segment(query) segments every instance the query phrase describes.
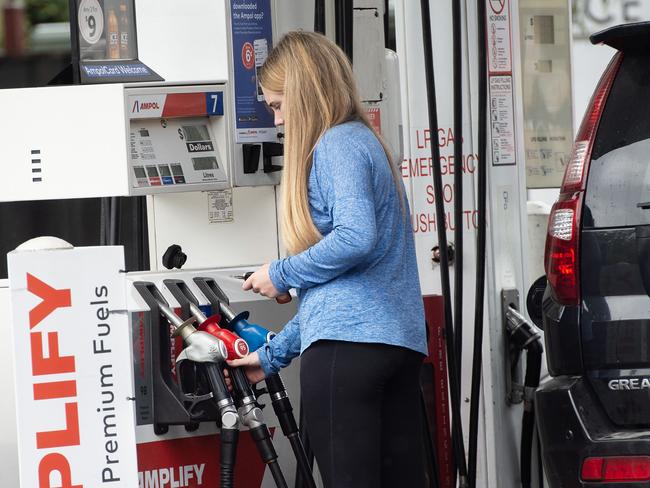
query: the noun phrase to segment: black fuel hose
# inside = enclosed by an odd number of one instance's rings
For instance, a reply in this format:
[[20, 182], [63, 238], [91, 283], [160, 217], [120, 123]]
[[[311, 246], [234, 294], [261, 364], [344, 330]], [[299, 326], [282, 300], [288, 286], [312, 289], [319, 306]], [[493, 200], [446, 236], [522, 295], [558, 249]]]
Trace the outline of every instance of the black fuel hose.
[[277, 455], [272, 443], [271, 440], [269, 431], [266, 425], [264, 424], [251, 428], [250, 432], [262, 460], [269, 468], [273, 477], [277, 488], [288, 488], [287, 484], [279, 465], [277, 461]]
[[134, 202], [135, 209], [133, 213], [133, 217], [131, 229], [134, 236], [137, 236], [134, 243], [136, 259], [135, 270], [146, 270], [150, 269], [149, 256], [148, 231], [147, 208], [146, 197], [140, 196], [138, 197], [131, 197], [131, 201]]
[[108, 245], [114, 246], [118, 244], [119, 235], [120, 217], [120, 200], [116, 197], [110, 197], [109, 226], [108, 241]]
[[326, 32], [326, 21], [325, 0], [315, 0], [314, 25], [314, 32], [325, 34]]
[[[534, 432], [535, 428], [534, 392], [539, 385], [540, 379], [543, 349], [540, 340], [538, 339], [530, 343], [527, 349], [526, 368], [524, 387], [524, 410], [522, 418], [522, 430], [520, 452], [520, 472], [522, 488], [531, 488], [532, 471], [531, 462]], [[539, 477], [543, 476], [540, 469]]]
[[246, 375], [242, 368], [236, 368], [228, 367], [229, 374], [232, 380], [233, 389], [236, 396], [236, 401], [240, 402], [245, 398], [254, 398], [254, 393]]
[[541, 443], [538, 430], [536, 427], [536, 434], [537, 453], [538, 473], [538, 488], [544, 488], [544, 476], [543, 469], [542, 456]]
[[444, 206], [438, 135], [438, 126], [432, 39], [430, 19], [429, 0], [421, 0], [421, 10], [428, 109], [428, 116], [431, 135], [431, 145], [437, 233], [439, 242], [441, 283], [444, 305], [445, 335], [447, 343], [447, 357], [452, 419], [452, 442], [454, 449], [455, 466], [458, 471], [459, 487], [464, 488], [467, 483], [467, 470], [461, 421], [460, 408], [460, 396], [459, 381], [454, 342], [454, 333], [450, 290], [448, 249], [445, 226]]
[[353, 0], [335, 0], [335, 28], [336, 26], [335, 33], [336, 43], [345, 53], [348, 57], [351, 63], [353, 62]]
[[[222, 421], [222, 425], [220, 438], [221, 442], [220, 457], [220, 488], [234, 488], [234, 474], [239, 434], [239, 428], [225, 428]], [[215, 363], [203, 363], [204, 370], [215, 402], [219, 405], [226, 400], [232, 401], [222, 371], [221, 366]]]
[[234, 368], [228, 367], [231, 378], [237, 404], [240, 409], [240, 413], [242, 408], [252, 408], [248, 411], [254, 415], [250, 418], [245, 414], [240, 416], [242, 423], [248, 426], [252, 437], [262, 460], [269, 468], [276, 484], [277, 488], [287, 488], [287, 484], [280, 467], [277, 461], [278, 457], [272, 442], [269, 430], [266, 424], [262, 419], [261, 409], [257, 406], [255, 396], [252, 388], [242, 368]]
[[109, 222], [110, 218], [109, 214], [110, 202], [110, 197], [102, 197], [100, 200], [100, 224], [99, 222], [100, 231], [99, 244], [102, 246], [108, 245], [109, 233]]
[[468, 466], [470, 487], [475, 488], [476, 482], [479, 408], [481, 375], [484, 302], [485, 285], [486, 233], [487, 181], [487, 110], [487, 60], [486, 37], [486, 15], [485, 0], [477, 0], [478, 58], [479, 62], [478, 79], [479, 86], [478, 115], [478, 198], [477, 206], [478, 216], [476, 267], [474, 333], [471, 390], [470, 419]]
[[[314, 456], [306, 430], [303, 405], [301, 400], [300, 406], [299, 425], [300, 439], [306, 453], [309, 468], [310, 472], [313, 472], [314, 460]], [[296, 477], [295, 488], [304, 488], [306, 483], [302, 474], [302, 469], [297, 465], [296, 472]]]
[[454, 314], [455, 334], [454, 339], [456, 350], [458, 377], [462, 379], [462, 333], [463, 319], [462, 315], [463, 303], [463, 230], [462, 222], [463, 210], [463, 111], [462, 42], [461, 38], [462, 24], [461, 0], [452, 0], [453, 52], [453, 77], [454, 145], [454, 222], [455, 226], [454, 233], [455, 252], [454, 267]]
[[272, 402], [272, 406], [280, 424], [282, 432], [289, 441], [297, 463], [303, 485], [309, 488], [316, 488], [312, 470], [312, 464], [310, 463], [301, 439], [299, 430], [293, 412], [292, 406], [287, 394], [285, 386], [279, 374], [275, 373], [266, 377], [265, 382]]
[[221, 429], [220, 435], [221, 439], [220, 464], [220, 488], [230, 488], [234, 487], [234, 472], [239, 433], [239, 429]]

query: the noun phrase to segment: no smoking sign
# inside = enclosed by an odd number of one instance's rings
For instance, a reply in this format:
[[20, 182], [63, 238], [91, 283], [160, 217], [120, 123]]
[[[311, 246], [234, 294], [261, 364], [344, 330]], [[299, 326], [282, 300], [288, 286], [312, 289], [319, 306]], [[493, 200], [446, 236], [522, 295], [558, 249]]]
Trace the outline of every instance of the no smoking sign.
[[497, 15], [502, 13], [505, 7], [506, 0], [489, 0], [490, 7], [494, 14], [498, 14]]

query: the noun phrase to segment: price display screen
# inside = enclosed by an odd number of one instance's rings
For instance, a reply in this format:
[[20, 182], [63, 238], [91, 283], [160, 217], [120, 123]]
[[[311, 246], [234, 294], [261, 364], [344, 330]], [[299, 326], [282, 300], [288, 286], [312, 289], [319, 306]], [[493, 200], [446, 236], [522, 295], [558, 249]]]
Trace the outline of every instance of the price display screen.
[[206, 125], [193, 125], [189, 126], [185, 125], [182, 128], [185, 138], [189, 142], [210, 141], [211, 139], [210, 134]]
[[197, 171], [204, 171], [214, 169], [218, 169], [219, 167], [217, 161], [215, 157], [201, 157], [197, 158], [192, 158], [193, 167]]

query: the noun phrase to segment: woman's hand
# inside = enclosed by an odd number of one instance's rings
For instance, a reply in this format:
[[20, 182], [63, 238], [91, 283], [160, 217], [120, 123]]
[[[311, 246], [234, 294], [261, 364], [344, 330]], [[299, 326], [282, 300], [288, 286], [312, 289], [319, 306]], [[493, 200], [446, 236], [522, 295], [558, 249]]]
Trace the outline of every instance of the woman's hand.
[[[255, 384], [263, 380], [266, 376], [261, 366], [259, 356], [257, 352], [253, 352], [244, 357], [244, 358], [227, 361], [227, 364], [231, 367], [242, 367], [247, 377], [251, 384]], [[231, 385], [231, 381], [226, 369], [225, 373], [227, 384], [230, 390]]]
[[257, 270], [246, 280], [242, 286], [244, 290], [251, 290], [254, 292], [270, 298], [276, 298], [281, 294], [275, 287], [270, 279], [269, 268], [269, 264], [267, 263], [262, 266]]

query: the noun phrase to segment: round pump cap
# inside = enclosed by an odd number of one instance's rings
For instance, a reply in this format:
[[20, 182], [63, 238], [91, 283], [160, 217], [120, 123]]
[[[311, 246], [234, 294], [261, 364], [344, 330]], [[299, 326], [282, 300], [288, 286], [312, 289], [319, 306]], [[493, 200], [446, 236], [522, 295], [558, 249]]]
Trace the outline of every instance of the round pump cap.
[[43, 236], [39, 237], [33, 238], [18, 246], [15, 250], [19, 252], [24, 251], [33, 251], [59, 249], [74, 249], [73, 245], [59, 238], [51, 236]]

